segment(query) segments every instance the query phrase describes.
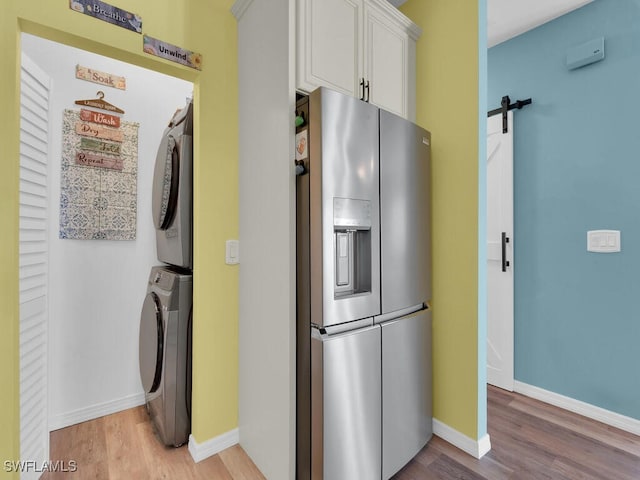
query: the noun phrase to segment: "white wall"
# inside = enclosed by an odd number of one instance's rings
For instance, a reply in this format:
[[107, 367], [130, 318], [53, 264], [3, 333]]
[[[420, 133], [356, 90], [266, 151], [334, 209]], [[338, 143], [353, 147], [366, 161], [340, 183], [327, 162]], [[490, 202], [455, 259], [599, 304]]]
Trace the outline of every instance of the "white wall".
[[[193, 87], [191, 83], [104, 57], [28, 35], [22, 34], [22, 49], [35, 63], [52, 77], [50, 132], [49, 238], [50, 244], [49, 277], [49, 380], [49, 411], [50, 429], [54, 429], [145, 402], [138, 369], [138, 341], [139, 319], [151, 266], [157, 264], [154, 228], [151, 213], [151, 185], [156, 152], [163, 131], [176, 109], [184, 106], [186, 97], [192, 95]], [[105, 100], [124, 110], [123, 120], [139, 123], [137, 240], [133, 241], [64, 240], [58, 239], [59, 225], [60, 171], [63, 109], [79, 109], [74, 100], [95, 98], [97, 90], [105, 91]], [[127, 87], [125, 91], [75, 79], [75, 64], [126, 77]]]
[[295, 462], [295, 210], [294, 139], [295, 81], [293, 56], [295, 52], [294, 2], [290, 0], [238, 1], [234, 8], [249, 4], [238, 20], [239, 116], [240, 141], [239, 148], [239, 201], [241, 253], [239, 287], [239, 435], [241, 445], [268, 479], [293, 479]]

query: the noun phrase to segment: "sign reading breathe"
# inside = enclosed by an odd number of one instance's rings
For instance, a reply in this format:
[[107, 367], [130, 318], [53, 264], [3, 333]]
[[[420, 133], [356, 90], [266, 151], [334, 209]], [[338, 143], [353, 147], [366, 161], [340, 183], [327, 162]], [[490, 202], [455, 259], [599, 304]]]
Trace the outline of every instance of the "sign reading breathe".
[[142, 33], [142, 20], [139, 15], [118, 8], [99, 0], [69, 0], [69, 7], [73, 10], [121, 27], [138, 33]]

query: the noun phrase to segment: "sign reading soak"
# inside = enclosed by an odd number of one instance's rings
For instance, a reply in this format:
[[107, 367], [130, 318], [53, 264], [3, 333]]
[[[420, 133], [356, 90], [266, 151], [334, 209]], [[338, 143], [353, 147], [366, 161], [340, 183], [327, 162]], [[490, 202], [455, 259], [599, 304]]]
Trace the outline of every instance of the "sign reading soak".
[[190, 51], [148, 36], [143, 34], [143, 52], [178, 63], [201, 71], [202, 59], [202, 55], [198, 53]]
[[84, 109], [80, 109], [80, 120], [87, 121], [116, 128], [120, 127], [120, 117]]
[[138, 33], [142, 33], [142, 20], [138, 15], [113, 6], [99, 0], [69, 0], [69, 5], [72, 10], [85, 14], [104, 21]]
[[116, 157], [110, 157], [81, 151], [76, 153], [76, 164], [117, 170], [123, 170], [123, 162], [122, 158]]
[[[86, 67], [80, 65], [76, 65], [76, 78], [88, 81], [122, 90], [126, 90], [126, 81], [125, 77], [115, 75], [99, 71]], [[100, 108], [105, 108], [101, 106]]]

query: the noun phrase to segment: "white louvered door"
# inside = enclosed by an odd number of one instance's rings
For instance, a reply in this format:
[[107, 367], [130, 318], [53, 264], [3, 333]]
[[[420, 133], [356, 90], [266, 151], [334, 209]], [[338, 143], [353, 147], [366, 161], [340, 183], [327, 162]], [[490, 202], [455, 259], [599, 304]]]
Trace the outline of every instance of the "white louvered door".
[[[49, 457], [49, 436], [47, 415], [48, 385], [47, 371], [48, 315], [48, 243], [47, 239], [48, 203], [47, 199], [48, 189], [48, 125], [50, 78], [23, 53], [21, 73], [20, 172], [19, 278], [20, 300], [20, 458], [24, 461], [36, 461], [40, 467]], [[22, 479], [37, 479], [41, 474], [32, 469], [21, 474]]]

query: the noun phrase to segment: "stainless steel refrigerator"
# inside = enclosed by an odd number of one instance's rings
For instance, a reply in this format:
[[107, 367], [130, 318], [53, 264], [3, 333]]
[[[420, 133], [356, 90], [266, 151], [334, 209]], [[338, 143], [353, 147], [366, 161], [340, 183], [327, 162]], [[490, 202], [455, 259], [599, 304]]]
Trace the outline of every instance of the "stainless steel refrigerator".
[[430, 133], [404, 119], [372, 105], [322, 87], [297, 102], [296, 162], [298, 166], [297, 189], [297, 420], [296, 473], [298, 480], [386, 480], [403, 467], [427, 442], [432, 434], [431, 312], [428, 306], [431, 298], [430, 185]]

